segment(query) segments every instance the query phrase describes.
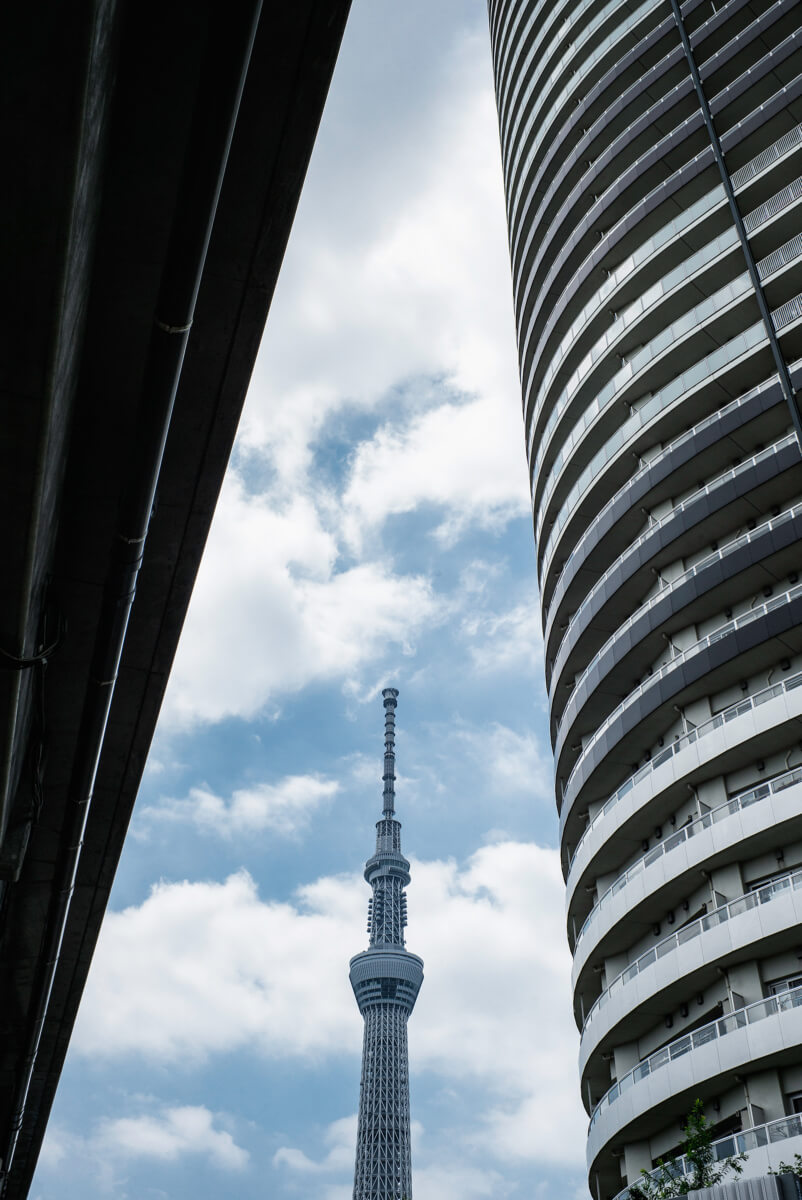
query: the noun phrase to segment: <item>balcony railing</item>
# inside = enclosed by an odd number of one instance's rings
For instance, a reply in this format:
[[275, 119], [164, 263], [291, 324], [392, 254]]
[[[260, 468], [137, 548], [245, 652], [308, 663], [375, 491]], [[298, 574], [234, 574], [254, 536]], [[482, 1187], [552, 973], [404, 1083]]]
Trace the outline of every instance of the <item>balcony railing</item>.
[[[599, 312], [618, 287], [668, 242], [679, 237], [685, 229], [725, 200], [723, 188], [719, 185], [701, 197], [644, 242], [621, 263], [616, 266], [573, 321], [549, 360], [542, 377], [529, 426], [533, 429], [549, 385], [571, 347], [575, 345], [583, 328], [593, 316]], [[736, 189], [744, 186], [764, 170], [802, 143], [802, 125], [798, 125], [733, 174], [733, 184]], [[746, 216], [750, 233], [770, 217], [769, 207], [775, 208], [773, 196]], [[682, 276], [695, 268], [698, 252], [672, 270], [662, 281], [664, 292], [677, 284], [672, 275]], [[787, 187], [777, 193], [777, 201], [781, 206], [789, 201], [789, 191]], [[636, 301], [619, 315], [623, 317], [632, 310], [640, 307], [640, 301]], [[735, 235], [728, 231], [721, 236], [731, 240]], [[644, 295], [644, 300], [652, 294], [651, 287]], [[764, 267], [767, 274], [775, 268], [768, 269]]]
[[[591, 483], [629, 440], [655, 416], [665, 410], [707, 378], [711, 378], [765, 342], [762, 323], [751, 326], [697, 361], [655, 393], [641, 408], [623, 422], [591, 459], [562, 501], [552, 523], [543, 555], [544, 561], [551, 557], [554, 541]], [[549, 469], [535, 520], [537, 541], [540, 541], [549, 504], [566, 466], [599, 414], [592, 404], [566, 438]], [[779, 333], [802, 316], [802, 293], [798, 293], [771, 314], [775, 331]]]
[[[536, 92], [544, 97], [561, 77], [569, 80], [547, 107], [549, 116], [560, 114], [567, 98], [574, 92], [585, 77], [616, 42], [625, 40], [630, 30], [650, 12], [660, 9], [660, 0], [645, 0], [584, 57], [578, 70], [569, 71], [568, 62], [577, 58], [584, 46], [595, 34], [613, 12], [620, 8], [619, 0], [609, 0], [608, 4], [590, 20], [583, 24], [580, 31], [571, 42], [570, 51], [562, 57], [544, 81], [536, 74], [526, 85], [519, 97], [510, 94], [506, 116], [512, 118], [501, 132], [504, 155], [510, 155], [506, 162], [505, 183], [507, 187], [518, 166], [520, 151], [510, 154], [516, 140], [519, 148], [535, 121], [539, 120], [539, 127], [527, 154], [523, 170], [525, 172], [552, 125], [552, 121], [544, 118], [537, 108], [531, 111], [520, 129], [528, 99]], [[512, 106], [516, 100], [517, 114], [513, 117], [515, 110]], [[523, 78], [524, 72], [520, 70], [519, 77]]]
[[641, 781], [676, 754], [730, 721], [784, 693], [788, 693], [802, 686], [802, 673], [797, 673], [786, 680], [769, 686], [731, 705], [680, 737], [658, 753], [631, 776], [614, 792], [585, 828], [571, 857], [569, 869], [585, 839], [601, 820]]
[[[618, 369], [585, 406], [582, 415], [564, 439], [549, 471], [549, 478], [570, 456], [573, 448], [582, 439], [584, 432], [601, 412], [605, 411], [641, 373], [668, 350], [674, 350], [682, 339], [692, 334], [719, 317], [751, 293], [751, 281], [748, 273], [744, 272], [688, 310], [663, 328]], [[540, 434], [537, 451], [530, 460], [530, 469], [536, 476], [552, 442], [552, 436], [578, 388], [579, 380], [575, 386], [566, 386], [550, 406], [549, 416]]]
[[627, 870], [623, 872], [603, 894], [591, 910], [577, 935], [575, 947], [598, 915], [613, 897], [619, 893], [629, 882], [662, 857], [708, 828], [735, 813], [740, 812], [771, 795], [776, 794], [802, 781], [802, 766], [798, 766], [768, 781], [737, 795], [684, 826], [666, 838], [635, 861]]
[[609, 713], [584, 746], [570, 774], [563, 795], [569, 791], [573, 780], [588, 752], [599, 740], [626, 708], [630, 706], [636, 698], [645, 694], [680, 663], [699, 653], [736, 630], [740, 630], [778, 608], [791, 603], [802, 596], [802, 582], [722, 625], [686, 649], [678, 653], [669, 661], [649, 676]]
[[[762, 322], [757, 322], [695, 362], [660, 389], [638, 410], [623, 422], [592, 457], [563, 498], [553, 519], [543, 552], [543, 561], [548, 561], [567, 521], [576, 512], [579, 501], [585, 497], [591, 485], [630, 442], [658, 416], [669, 410], [675, 403], [682, 402], [705, 382], [714, 379], [723, 371], [767, 345]], [[541, 543], [550, 502], [571, 455], [564, 458], [559, 455], [549, 472], [536, 517], [536, 539]]]
[[[657, 530], [699, 501], [702, 496], [710, 494], [729, 480], [733, 480], [797, 441], [795, 433], [791, 433], [752, 455], [747, 459], [716, 476], [675, 505], [661, 519], [653, 518], [648, 526], [598, 578], [572, 617], [572, 621], [581, 621], [586, 610], [593, 602], [613, 572], [637, 551]], [[562, 643], [556, 654], [552, 671], [552, 696], [555, 676], [560, 672], [565, 655], [561, 653]]]
[[[556, 306], [537, 335], [537, 347], [530, 355], [530, 342], [538, 322], [528, 324], [519, 355], [522, 363], [530, 362], [522, 381], [524, 397], [528, 397], [534, 373], [539, 371], [542, 352], [554, 330], [555, 323], [564, 312], [564, 304]], [[562, 288], [563, 295], [577, 295], [582, 289], [582, 285], [596, 258], [598, 247], [594, 247], [589, 256], [578, 266], [571, 279]], [[610, 246], [615, 245], [620, 234], [628, 230], [631, 222], [631, 214], [627, 213], [606, 232], [604, 240]], [[704, 219], [712, 213], [722, 201], [721, 193], [716, 189], [721, 199], [700, 213], [696, 211], [699, 200], [683, 214], [694, 222], [700, 217]], [[672, 180], [665, 180], [644, 197], [641, 203], [654, 201], [663, 193]], [[750, 113], [728, 131], [729, 136], [737, 141], [738, 131], [752, 119]], [[690, 170], [692, 166], [708, 158], [708, 146], [695, 156], [683, 169]], [[550, 287], [557, 267], [556, 262], [540, 290], [544, 292]], [[614, 273], [619, 279], [625, 264], [620, 262]], [[645, 247], [646, 243], [633, 253], [637, 256]], [[527, 453], [531, 454], [531, 444], [528, 443]], [[655, 236], [661, 236], [664, 231], [659, 231]], [[780, 96], [785, 89], [775, 95]]]
[[[795, 1114], [737, 1133], [731, 1134], [712, 1143], [713, 1156], [716, 1162], [740, 1153], [749, 1152], [768, 1145], [784, 1142], [791, 1138], [802, 1136], [802, 1114]], [[693, 1169], [684, 1155], [674, 1160], [671, 1173], [677, 1178], [686, 1176]], [[615, 1195], [614, 1200], [630, 1200], [630, 1191], [628, 1186]], [[659, 1173], [657, 1169], [649, 1173], [650, 1177], [654, 1177]]]
[[[665, 297], [679, 287], [687, 285], [694, 275], [704, 272], [717, 259], [739, 244], [737, 234], [732, 228], [728, 228], [677, 265], [617, 314], [612, 324], [594, 343], [571, 374], [557, 398], [549, 404], [550, 411], [563, 408], [599, 361], [609, 354], [616, 343], [639, 318], [661, 303]], [[563, 348], [562, 343], [545, 372], [533, 404], [530, 427], [533, 431], [549, 394], [550, 384], [562, 361], [560, 354]], [[549, 422], [540, 436], [540, 442], [546, 436]], [[569, 346], [574, 344], [575, 336], [568, 340]], [[569, 332], [575, 334], [574, 325]]]
[[761, 888], [743, 895], [686, 925], [655, 944], [624, 969], [597, 998], [586, 1016], [582, 1031], [583, 1036], [590, 1022], [601, 1007], [624, 986], [654, 963], [687, 942], [743, 913], [792, 891], [802, 889], [802, 870], [781, 877]]
[[709, 1023], [692, 1032], [679, 1037], [643, 1060], [610, 1088], [596, 1105], [590, 1119], [589, 1128], [592, 1128], [599, 1116], [636, 1083], [649, 1076], [653, 1075], [665, 1066], [691, 1051], [745, 1027], [759, 1022], [780, 1012], [802, 1007], [802, 987], [798, 987], [759, 1001]]
[[[775, 383], [775, 378], [771, 377], [757, 385], [722, 408], [708, 415], [673, 440], [667, 449], [673, 449], [689, 441], [693, 442], [708, 427], [739, 407], [748, 403]], [[575, 546], [565, 559], [559, 571], [560, 577], [564, 574], [576, 556], [582, 553], [589, 541], [596, 541], [595, 531], [597, 523], [619, 500], [622, 495], [629, 491], [638, 478], [653, 468], [653, 462], [646, 462], [623, 484], [604, 506], [590, 526], [583, 532]], [[802, 358], [790, 365], [795, 373], [802, 365]], [[636, 546], [651, 531], [647, 529], [632, 546]], [[553, 597], [549, 604], [547, 619], [551, 617], [553, 602]], [[781, 441], [774, 444], [774, 449], [786, 443]], [[604, 578], [615, 565], [614, 562], [605, 574]], [[544, 568], [549, 569], [544, 559]], [[693, 495], [698, 496], [703, 489]], [[731, 468], [734, 472], [740, 468]], [[724, 476], [718, 476], [719, 482]]]
[[[742, 547], [802, 515], [802, 501], [800, 503], [725, 543], [670, 581], [663, 581], [661, 588], [636, 609], [624, 623], [617, 628], [597, 651], [575, 682], [573, 694], [577, 693], [583, 682], [601, 659], [626, 630], [630, 628], [672, 590], [693, 578], [716, 561], [720, 561]], [[564, 713], [559, 722], [560, 728], [565, 718]]]

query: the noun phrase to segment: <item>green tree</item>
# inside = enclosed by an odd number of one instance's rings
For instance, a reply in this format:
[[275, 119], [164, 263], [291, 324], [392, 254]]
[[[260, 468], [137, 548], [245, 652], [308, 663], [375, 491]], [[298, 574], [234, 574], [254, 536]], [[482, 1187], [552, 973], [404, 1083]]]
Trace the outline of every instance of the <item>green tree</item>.
[[674, 1197], [685, 1195], [692, 1191], [717, 1184], [730, 1174], [737, 1176], [741, 1174], [747, 1154], [741, 1153], [718, 1160], [714, 1157], [712, 1128], [705, 1117], [703, 1102], [697, 1098], [687, 1118], [683, 1130], [684, 1139], [680, 1151], [680, 1156], [685, 1155], [687, 1169], [685, 1173], [681, 1171], [678, 1157], [667, 1160], [659, 1159], [656, 1171], [652, 1174], [642, 1170], [642, 1180], [629, 1186], [630, 1200], [669, 1200]]
[[802, 1179], [802, 1154], [795, 1154], [793, 1162], [790, 1164], [781, 1161], [777, 1170], [770, 1170], [768, 1174], [775, 1175], [782, 1175], [789, 1174], [795, 1176], [799, 1179]]

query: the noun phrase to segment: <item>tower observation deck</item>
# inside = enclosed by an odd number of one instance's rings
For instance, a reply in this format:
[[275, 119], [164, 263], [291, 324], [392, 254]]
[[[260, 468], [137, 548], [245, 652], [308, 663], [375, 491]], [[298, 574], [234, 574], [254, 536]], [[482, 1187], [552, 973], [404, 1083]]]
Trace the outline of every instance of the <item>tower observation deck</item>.
[[423, 960], [405, 950], [406, 902], [405, 889], [410, 882], [409, 863], [401, 853], [400, 824], [395, 818], [395, 713], [398, 691], [389, 687], [382, 692], [385, 711], [385, 739], [382, 818], [377, 822], [376, 851], [366, 864], [364, 875], [373, 892], [368, 911], [369, 948], [350, 961], [350, 979], [364, 1022], [364, 1035], [353, 1200], [412, 1200], [407, 1025], [423, 979]]

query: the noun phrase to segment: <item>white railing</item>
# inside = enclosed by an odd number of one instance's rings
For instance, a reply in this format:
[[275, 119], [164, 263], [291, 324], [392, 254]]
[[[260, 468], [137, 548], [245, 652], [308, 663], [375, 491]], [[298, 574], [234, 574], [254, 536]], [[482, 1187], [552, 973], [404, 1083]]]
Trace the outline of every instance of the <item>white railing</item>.
[[731, 178], [735, 190], [750, 181], [763, 170], [794, 149], [802, 142], [802, 124], [799, 124], [784, 135], [739, 169], [734, 172]]
[[[664, 327], [606, 382], [589, 403], [563, 443], [549, 470], [547, 487], [552, 476], [570, 456], [572, 450], [598, 415], [609, 407], [612, 401], [622, 399], [621, 392], [664, 352], [675, 347], [683, 337], [695, 331], [749, 294], [751, 290], [748, 274], [744, 273], [732, 280]], [[530, 470], [536, 477], [552, 442], [552, 435], [590, 371], [622, 333], [621, 322], [632, 320], [631, 309], [644, 310], [654, 304], [655, 293], [665, 284], [663, 279], [627, 310], [589, 351], [557, 396], [549, 405], [549, 416], [539, 435], [537, 452], [532, 457], [530, 445]], [[798, 234], [758, 262], [757, 267], [761, 280], [793, 262], [802, 252], [802, 234]], [[720, 236], [669, 274], [674, 278], [680, 270], [691, 272], [695, 269], [694, 260], [712, 249], [718, 254], [734, 243], [730, 233]], [[775, 329], [779, 331], [800, 315], [800, 298], [796, 297], [771, 313]], [[530, 423], [530, 444], [533, 440], [537, 412]], [[798, 193], [802, 195], [801, 179]]]
[[643, 1060], [610, 1088], [594, 1108], [589, 1124], [590, 1131], [600, 1115], [634, 1084], [654, 1074], [665, 1066], [691, 1051], [745, 1027], [759, 1022], [780, 1012], [802, 1007], [802, 987], [798, 987], [759, 1001], [713, 1021], [692, 1032], [679, 1037]]
[[[554, 540], [574, 510], [580, 497], [602, 470], [634, 435], [658, 413], [668, 409], [674, 401], [693, 389], [705, 378], [710, 378], [764, 341], [762, 321], [749, 327], [697, 361], [661, 388], [636, 412], [620, 425], [590, 460], [562, 501], [552, 523], [543, 557], [550, 557]], [[549, 505], [565, 468], [571, 460], [576, 447], [584, 440], [589, 428], [597, 423], [597, 417], [613, 403], [608, 397], [598, 410], [596, 401], [590, 405], [563, 442], [548, 471], [535, 517], [536, 539], [540, 540]], [[775, 330], [784, 328], [802, 315], [802, 293], [799, 293], [771, 314]], [[634, 360], [618, 373], [623, 377]]]
[[602, 895], [591, 910], [577, 935], [574, 950], [588, 928], [595, 920], [601, 910], [635, 877], [672, 850], [696, 836], [704, 830], [733, 814], [741, 811], [770, 796], [802, 782], [802, 766], [798, 766], [772, 779], [735, 796], [674, 832], [643, 855], [618, 877]]
[[[791, 1138], [802, 1136], [802, 1114], [795, 1114], [716, 1140], [712, 1145], [714, 1160], [718, 1162], [734, 1155], [752, 1151], [772, 1144], [784, 1142]], [[677, 1178], [686, 1176], [693, 1168], [684, 1155], [673, 1160], [671, 1173]], [[628, 1186], [615, 1195], [614, 1200], [630, 1200], [630, 1191]], [[650, 1177], [656, 1177], [660, 1168], [648, 1173]]]
[[599, 1009], [605, 1005], [610, 997], [655, 962], [704, 932], [762, 904], [769, 902], [778, 895], [802, 888], [802, 870], [781, 877], [761, 888], [747, 893], [684, 926], [657, 943], [624, 969], [597, 998], [586, 1016], [582, 1032], [583, 1036], [589, 1023]]
[[[663, 328], [618, 369], [615, 373], [597, 392], [563, 442], [549, 469], [549, 477], [560, 469], [595, 418], [615, 401], [620, 400], [626, 386], [634, 383], [643, 371], [668, 350], [675, 350], [682, 339], [722, 315], [733, 305], [752, 292], [749, 274], [744, 272], [688, 310]], [[580, 380], [573, 386], [566, 385], [551, 405], [548, 419], [540, 432], [537, 451], [530, 459], [530, 470], [537, 475], [552, 442], [552, 437], [579, 387]]]
[[584, 747], [568, 778], [564, 792], [564, 797], [569, 792], [574, 779], [590, 751], [618, 718], [636, 699], [649, 691], [663, 678], [674, 670], [678, 664], [694, 656], [736, 630], [742, 629], [776, 609], [791, 603], [802, 595], [802, 582], [725, 623], [686, 649], [679, 652], [669, 661], [647, 678], [613, 709], [596, 729]]
[[[542, 380], [533, 406], [534, 410], [530, 422], [530, 442], [534, 435], [533, 431], [549, 385], [571, 347], [575, 344], [582, 329], [621, 283], [663, 246], [700, 218], [710, 212], [725, 199], [723, 188], [719, 185], [701, 197], [665, 226], [652, 235], [615, 268], [573, 321], [540, 376]], [[733, 184], [736, 190], [802, 142], [802, 124], [782, 137], [733, 175]], [[776, 212], [775, 200], [782, 207], [793, 199], [789, 185], [746, 215], [750, 233]], [[668, 282], [674, 274], [683, 275], [707, 247], [703, 247], [644, 293], [644, 298], [651, 295], [653, 288]], [[732, 229], [719, 236], [733, 245], [737, 244], [737, 236]], [[635, 301], [618, 316], [622, 318], [641, 302]], [[765, 268], [767, 274], [777, 268]]]
[[777, 193], [761, 204], [744, 218], [744, 225], [747, 233], [753, 232], [755, 228], [772, 217], [799, 198], [802, 194], [802, 177], [797, 177]]
[[[594, 480], [598, 479], [608, 464], [619, 457], [623, 448], [657, 416], [667, 412], [676, 402], [684, 402], [694, 390], [767, 343], [764, 326], [758, 321], [693, 363], [658, 391], [638, 410], [623, 422], [592, 457], [561, 501], [553, 519], [543, 553], [543, 559], [550, 559], [556, 542], [563, 528]], [[536, 516], [536, 537], [540, 543], [550, 503], [568, 460], [560, 459], [559, 470], [555, 473], [556, 459], [549, 471]]]
[[[660, 230], [615, 269], [614, 274], [617, 280], [630, 275], [637, 265], [642, 252], [648, 246], [652, 246], [644, 259], [650, 258], [666, 241], [672, 241], [676, 234], [669, 231], [679, 222], [685, 224], [707, 216], [724, 200], [723, 189], [720, 185], [705, 197], [701, 197], [673, 222]], [[537, 349], [531, 357], [530, 365], [522, 382], [523, 396], [528, 396], [533, 373], [540, 370], [541, 351], [552, 332], [557, 315], [564, 310], [558, 306], [546, 321], [538, 337]], [[595, 247], [589, 256], [578, 267], [571, 279], [562, 289], [563, 295], [571, 295], [577, 291], [580, 279], [597, 252]], [[535, 326], [530, 322], [520, 350], [520, 358], [523, 364], [529, 357], [529, 346]], [[610, 245], [610, 240], [630, 219], [630, 214], [625, 214], [604, 236]], [[710, 147], [706, 147], [683, 167], [686, 171], [691, 165], [707, 155]], [[729, 130], [731, 136], [736, 136], [740, 127], [752, 117], [748, 115]], [[671, 181], [667, 180], [658, 185], [644, 200], [663, 191]], [[552, 271], [542, 287], [545, 293], [551, 282]], [[592, 298], [585, 307], [594, 310], [598, 305]], [[755, 217], [754, 221], [758, 223], [764, 218]], [[748, 170], [750, 164], [745, 164], [744, 170]], [[716, 201], [712, 198], [716, 195], [720, 198]], [[527, 451], [531, 454], [531, 443]]]
[[675, 755], [730, 721], [784, 693], [794, 690], [802, 685], [802, 673], [798, 673], [785, 680], [769, 686], [731, 705], [681, 736], [659, 752], [620, 786], [597, 812], [582, 833], [569, 862], [569, 869], [585, 839], [602, 819], [640, 782]]
[[[661, 588], [630, 615], [629, 619], [616, 629], [594, 655], [575, 682], [571, 697], [577, 694], [585, 679], [620, 636], [630, 628], [671, 591], [693, 578], [712, 563], [723, 559], [733, 553], [739, 548], [753, 541], [802, 515], [802, 502], [736, 537], [708, 555], [675, 578], [665, 582]], [[570, 698], [560, 719], [558, 729], [562, 726], [571, 703]], [[551, 692], [553, 697], [556, 682], [553, 675]]]
[[[797, 442], [795, 432], [787, 435], [735, 466], [729, 468], [690, 494], [682, 501], [674, 506], [660, 518], [652, 518], [646, 528], [598, 578], [572, 617], [572, 622], [580, 621], [587, 607], [591, 605], [613, 572], [617, 569], [666, 523], [674, 519], [699, 500], [702, 496], [711, 494], [725, 483], [750, 470], [760, 462], [770, 459], [781, 450]], [[552, 674], [552, 685], [549, 691], [553, 691], [555, 675], [559, 673], [565, 654], [561, 655], [562, 643], [556, 654]], [[612, 498], [611, 503], [620, 495], [620, 491]], [[700, 427], [696, 426], [690, 433], [694, 432]]]
[[[756, 396], [776, 383], [773, 375], [714, 413], [708, 415], [672, 441], [667, 449], [671, 449], [698, 438], [702, 431], [736, 409], [751, 401]], [[575, 546], [565, 559], [560, 570], [560, 577], [564, 576], [575, 557], [579, 555], [588, 542], [596, 540], [595, 530], [598, 522], [632, 486], [635, 481], [653, 467], [653, 462], [646, 462], [624, 483], [599, 512], [591, 525], [583, 532]], [[659, 522], [655, 522], [624, 552], [623, 557], [643, 540]], [[706, 486], [707, 489], [728, 475], [738, 472], [739, 468], [732, 468]], [[552, 617], [554, 601], [553, 595], [548, 605], [547, 627]], [[802, 358], [790, 365], [794, 372], [802, 363]], [[786, 444], [786, 438], [773, 445], [775, 450]], [[706, 488], [702, 488], [687, 499], [698, 497]], [[606, 578], [617, 564], [613, 563], [602, 578]], [[549, 567], [544, 561], [543, 565], [546, 571]]]

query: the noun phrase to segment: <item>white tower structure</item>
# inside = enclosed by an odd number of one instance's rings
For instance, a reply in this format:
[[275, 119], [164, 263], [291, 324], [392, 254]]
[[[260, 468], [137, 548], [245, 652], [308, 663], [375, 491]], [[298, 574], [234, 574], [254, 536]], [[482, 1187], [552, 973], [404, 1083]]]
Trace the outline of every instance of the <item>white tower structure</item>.
[[407, 1024], [423, 979], [423, 960], [404, 949], [404, 929], [407, 922], [405, 889], [410, 882], [409, 863], [401, 854], [400, 823], [395, 817], [395, 713], [398, 691], [389, 687], [382, 692], [385, 714], [383, 814], [376, 826], [376, 851], [365, 865], [365, 878], [373, 890], [368, 910], [369, 949], [351, 959], [350, 979], [364, 1022], [364, 1035], [353, 1200], [412, 1200]]

